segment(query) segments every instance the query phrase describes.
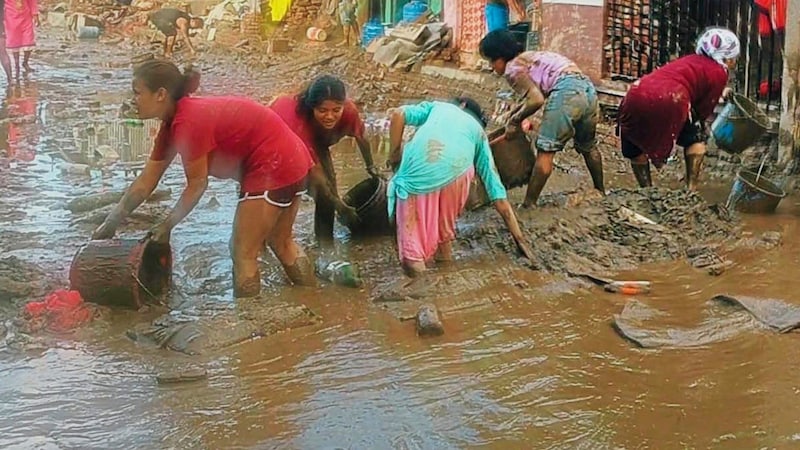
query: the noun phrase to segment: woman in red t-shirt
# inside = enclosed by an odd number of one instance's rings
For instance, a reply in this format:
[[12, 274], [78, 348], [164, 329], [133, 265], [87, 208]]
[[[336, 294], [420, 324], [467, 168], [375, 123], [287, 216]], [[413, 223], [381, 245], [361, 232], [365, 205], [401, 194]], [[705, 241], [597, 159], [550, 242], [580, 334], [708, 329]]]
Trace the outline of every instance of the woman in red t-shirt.
[[661, 168], [671, 153], [675, 142], [684, 149], [687, 188], [691, 190], [696, 189], [706, 149], [707, 132], [704, 121], [710, 116], [724, 91], [728, 80], [728, 70], [733, 68], [740, 51], [740, 42], [733, 32], [723, 28], [709, 28], [698, 39], [696, 54], [685, 56], [669, 63], [638, 80], [630, 88], [620, 105], [618, 123], [622, 154], [631, 161], [632, 170], [640, 186], [647, 187], [652, 184], [649, 164], [651, 160], [657, 168]]
[[379, 172], [373, 163], [370, 146], [364, 135], [365, 127], [355, 104], [347, 98], [345, 84], [339, 79], [330, 75], [323, 75], [314, 80], [298, 96], [283, 96], [276, 99], [270, 106], [306, 144], [312, 151], [316, 165], [311, 174], [311, 190], [315, 200], [315, 234], [318, 239], [330, 242], [333, 237], [335, 211], [342, 215], [355, 216], [355, 210], [347, 205], [339, 198], [336, 183], [336, 176], [329, 148], [346, 136], [352, 136], [358, 145], [368, 173], [373, 176], [378, 176]]
[[140, 119], [160, 118], [162, 123], [154, 148], [143, 170], [105, 221], [93, 234], [94, 239], [111, 238], [120, 222], [150, 195], [176, 155], [180, 155], [187, 181], [187, 185], [175, 206], [165, 221], [151, 230], [151, 238], [158, 242], [168, 242], [172, 230], [197, 204], [207, 187], [209, 176], [238, 180], [240, 184], [239, 200], [233, 226], [232, 251], [235, 297], [259, 295], [261, 283], [257, 259], [265, 244], [269, 244], [294, 284], [316, 285], [313, 266], [294, 240], [292, 230], [300, 203], [300, 196], [305, 192], [313, 160], [306, 146], [271, 109], [250, 99], [239, 97], [188, 97], [199, 85], [199, 74], [192, 72], [183, 75], [173, 63], [159, 60], [144, 63], [135, 70], [133, 83], [134, 99]]

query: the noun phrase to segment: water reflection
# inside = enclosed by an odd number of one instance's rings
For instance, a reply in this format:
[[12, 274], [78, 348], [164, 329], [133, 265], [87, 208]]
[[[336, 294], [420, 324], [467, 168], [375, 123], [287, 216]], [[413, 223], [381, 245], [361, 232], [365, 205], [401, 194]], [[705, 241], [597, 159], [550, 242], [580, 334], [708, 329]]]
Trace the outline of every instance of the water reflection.
[[37, 106], [39, 97], [36, 82], [27, 82], [21, 85], [15, 85], [7, 91], [7, 112], [8, 122], [7, 126], [8, 156], [12, 161], [30, 162], [34, 160], [36, 154], [35, 150], [39, 137], [38, 127], [27, 125], [38, 122]]

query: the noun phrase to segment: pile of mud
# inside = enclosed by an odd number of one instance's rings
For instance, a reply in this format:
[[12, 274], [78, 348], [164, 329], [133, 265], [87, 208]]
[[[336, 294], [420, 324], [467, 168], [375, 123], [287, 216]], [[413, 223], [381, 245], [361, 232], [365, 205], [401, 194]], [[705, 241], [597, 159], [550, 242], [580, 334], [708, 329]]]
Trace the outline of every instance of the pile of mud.
[[13, 306], [25, 301], [34, 299], [38, 300], [57, 285], [55, 281], [49, 278], [41, 268], [34, 264], [22, 260], [14, 255], [0, 259], [0, 309], [9, 304]]
[[[565, 207], [551, 207], [519, 212], [521, 224], [535, 255], [534, 265], [541, 270], [565, 273], [616, 271], [634, 269], [638, 264], [682, 258], [689, 247], [720, 242], [739, 236], [737, 223], [722, 206], [707, 204], [697, 192], [675, 191], [656, 187], [636, 190], [615, 190], [604, 198], [590, 192], [569, 194]], [[460, 245], [492, 252], [515, 253], [515, 246], [501, 222], [494, 217], [473, 217], [469, 214], [464, 222], [485, 224], [477, 227], [464, 227], [459, 236]], [[483, 210], [472, 214], [489, 215], [493, 213]]]

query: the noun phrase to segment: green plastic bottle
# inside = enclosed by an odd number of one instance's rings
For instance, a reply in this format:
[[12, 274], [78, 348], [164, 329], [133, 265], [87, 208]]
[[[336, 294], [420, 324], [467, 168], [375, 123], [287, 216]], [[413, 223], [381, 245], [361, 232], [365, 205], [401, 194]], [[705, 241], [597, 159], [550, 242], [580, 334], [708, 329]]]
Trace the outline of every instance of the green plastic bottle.
[[363, 283], [357, 267], [349, 262], [341, 260], [327, 261], [323, 258], [317, 259], [316, 270], [318, 275], [324, 279], [337, 285], [356, 288], [361, 287]]
[[144, 122], [140, 119], [128, 118], [123, 121], [124, 125], [132, 127], [139, 128], [144, 127]]

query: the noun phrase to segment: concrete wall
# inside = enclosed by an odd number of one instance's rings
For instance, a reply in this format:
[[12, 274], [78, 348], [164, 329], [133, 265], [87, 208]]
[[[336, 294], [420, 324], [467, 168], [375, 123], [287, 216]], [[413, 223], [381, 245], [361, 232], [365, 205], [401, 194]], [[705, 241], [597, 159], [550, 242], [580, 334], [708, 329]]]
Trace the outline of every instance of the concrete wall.
[[603, 75], [603, 49], [605, 33], [605, 9], [603, 0], [542, 0], [542, 27], [541, 34], [542, 50], [554, 51], [570, 58], [596, 83], [600, 82]]

